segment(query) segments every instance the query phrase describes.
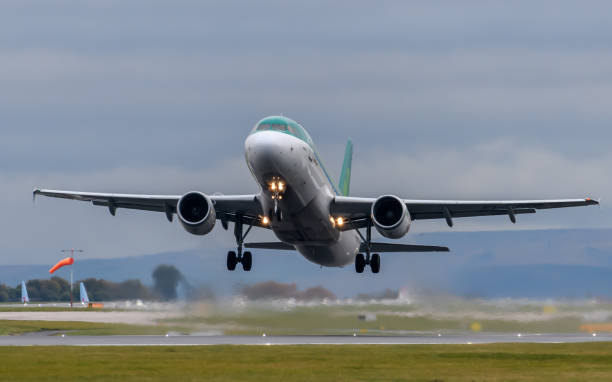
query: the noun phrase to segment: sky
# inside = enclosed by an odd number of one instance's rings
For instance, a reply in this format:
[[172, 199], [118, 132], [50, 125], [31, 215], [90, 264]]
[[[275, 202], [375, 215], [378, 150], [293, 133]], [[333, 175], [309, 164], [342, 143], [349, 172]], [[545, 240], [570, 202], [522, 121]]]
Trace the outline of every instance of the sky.
[[[591, 197], [602, 199], [602, 207], [538, 213], [520, 218], [515, 227], [504, 216], [457, 221], [454, 230], [478, 230], [612, 227], [607, 200], [611, 200], [612, 82], [612, 6], [606, 1], [577, 2], [573, 1], [257, 1], [46, 1], [3, 1], [0, 18], [0, 181], [2, 186], [0, 264], [53, 264], [63, 248], [84, 248], [86, 258], [108, 258], [193, 249], [217, 251], [223, 263], [227, 249], [233, 247], [232, 235], [217, 228], [207, 237], [190, 236], [177, 223], [169, 224], [163, 214], [120, 210], [113, 219], [105, 209], [78, 202], [40, 198], [33, 205], [31, 194], [33, 187], [128, 193], [179, 194], [192, 190], [230, 194], [258, 191], [244, 162], [244, 140], [255, 122], [268, 115], [284, 114], [300, 122], [311, 134], [329, 171], [338, 179], [346, 138], [354, 142], [351, 195], [372, 197], [391, 193], [405, 198], [492, 199]], [[445, 222], [417, 222], [412, 232], [448, 232]], [[251, 238], [274, 239], [269, 233], [257, 233]]]

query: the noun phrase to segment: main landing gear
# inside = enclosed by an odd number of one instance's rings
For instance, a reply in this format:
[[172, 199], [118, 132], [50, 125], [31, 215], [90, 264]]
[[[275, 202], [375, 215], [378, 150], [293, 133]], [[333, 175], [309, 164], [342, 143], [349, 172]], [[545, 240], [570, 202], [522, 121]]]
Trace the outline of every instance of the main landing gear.
[[250, 271], [252, 266], [252, 255], [250, 251], [242, 252], [243, 248], [243, 244], [244, 240], [252, 228], [252, 223], [243, 235], [243, 224], [241, 218], [237, 216], [237, 220], [234, 227], [234, 234], [236, 239], [237, 247], [237, 251], [229, 251], [227, 255], [227, 269], [230, 271], [234, 271], [238, 263], [241, 263], [244, 271]]
[[363, 253], [357, 253], [355, 260], [355, 269], [357, 273], [363, 273], [366, 265], [370, 265], [372, 273], [379, 273], [380, 269], [380, 255], [375, 253], [371, 255], [367, 252], [365, 257]]
[[367, 265], [369, 265], [372, 273], [379, 273], [380, 269], [380, 255], [376, 253], [374, 254], [370, 254], [371, 244], [371, 233], [372, 223], [368, 220], [366, 231], [366, 237], [365, 239], [357, 228], [356, 230], [365, 245], [366, 254], [360, 253], [357, 254], [355, 260], [355, 269], [357, 273], [362, 273]]

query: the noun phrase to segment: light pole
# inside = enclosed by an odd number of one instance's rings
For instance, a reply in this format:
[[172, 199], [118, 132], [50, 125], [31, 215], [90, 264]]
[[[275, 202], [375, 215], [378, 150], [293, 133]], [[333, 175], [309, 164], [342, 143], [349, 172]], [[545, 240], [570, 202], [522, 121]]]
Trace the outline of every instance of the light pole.
[[74, 259], [74, 254], [75, 252], [79, 252], [81, 253], [85, 251], [81, 249], [63, 249], [65, 250], [61, 250], [61, 252], [66, 253], [70, 253], [70, 256], [73, 260], [73, 264], [71, 265], [70, 272], [70, 307], [73, 307], [73, 279]]

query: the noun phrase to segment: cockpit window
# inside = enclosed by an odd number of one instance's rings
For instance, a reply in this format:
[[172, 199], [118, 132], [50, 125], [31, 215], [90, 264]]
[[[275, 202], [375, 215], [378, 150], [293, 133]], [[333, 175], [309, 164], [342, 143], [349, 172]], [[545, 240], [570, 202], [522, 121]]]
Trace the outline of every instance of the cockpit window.
[[261, 131], [276, 131], [292, 135], [302, 140], [312, 146], [312, 141], [304, 129], [297, 123], [287, 118], [281, 117], [270, 117], [260, 121], [253, 130], [253, 133]]
[[264, 131], [268, 130], [275, 131], [288, 132], [288, 126], [285, 124], [278, 124], [262, 123], [257, 126], [256, 131]]

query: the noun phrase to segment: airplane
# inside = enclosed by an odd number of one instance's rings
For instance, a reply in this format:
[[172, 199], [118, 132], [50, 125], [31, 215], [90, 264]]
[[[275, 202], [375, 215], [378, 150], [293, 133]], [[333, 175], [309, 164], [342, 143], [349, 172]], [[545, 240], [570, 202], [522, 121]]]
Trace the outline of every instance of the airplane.
[[22, 281], [21, 286], [21, 300], [24, 305], [25, 305], [30, 302], [30, 301], [26, 286], [25, 281]]
[[[342, 267], [353, 263], [357, 273], [362, 273], [367, 265], [374, 274], [380, 271], [380, 252], [420, 252], [449, 251], [448, 247], [408, 244], [372, 242], [372, 228], [387, 239], [399, 239], [407, 234], [414, 221], [426, 219], [444, 219], [450, 228], [456, 218], [499, 215], [507, 215], [512, 223], [516, 223], [516, 215], [534, 213], [539, 209], [544, 209], [596, 205], [600, 203], [592, 198], [548, 200], [470, 201], [448, 200], [420, 200], [404, 199], [390, 194], [372, 198], [349, 196], [353, 146], [350, 139], [347, 144], [339, 184], [335, 185], [321, 160], [313, 141], [302, 125], [285, 116], [270, 116], [258, 121], [244, 142], [246, 164], [260, 189], [258, 193], [249, 195], [222, 195], [191, 191], [181, 195], [148, 195], [83, 192], [37, 189], [33, 190], [33, 199], [38, 195], [91, 202], [94, 206], [105, 206], [114, 217], [118, 208], [163, 212], [171, 223], [175, 214], [186, 231], [195, 235], [205, 235], [211, 232], [218, 219], [226, 231], [232, 222], [237, 249], [229, 251], [226, 258], [227, 269], [233, 271], [240, 262], [244, 271], [250, 271], [252, 266], [252, 253], [242, 249], [296, 250], [308, 260], [322, 267]], [[270, 229], [280, 241], [246, 244], [245, 239], [253, 227]]]

